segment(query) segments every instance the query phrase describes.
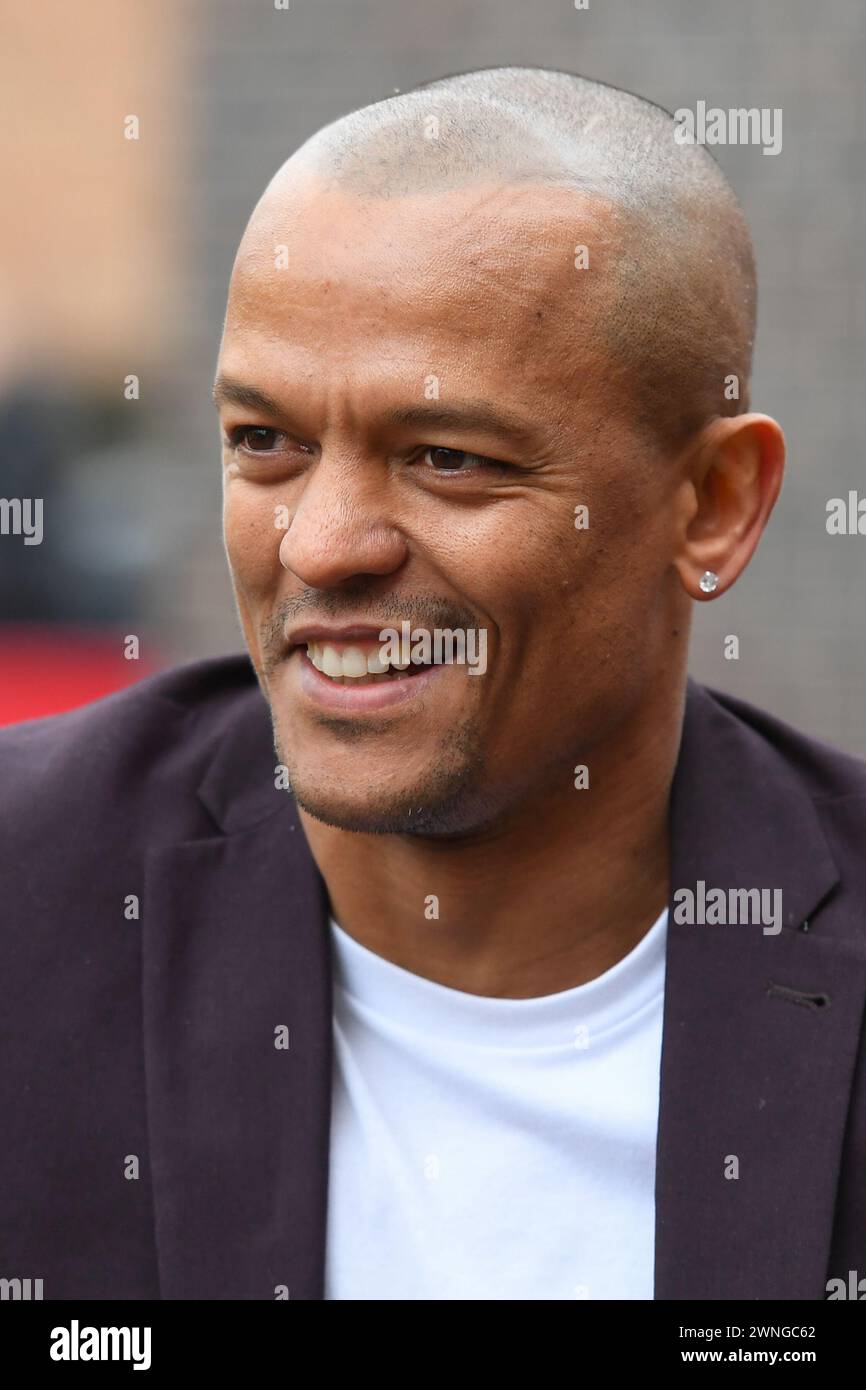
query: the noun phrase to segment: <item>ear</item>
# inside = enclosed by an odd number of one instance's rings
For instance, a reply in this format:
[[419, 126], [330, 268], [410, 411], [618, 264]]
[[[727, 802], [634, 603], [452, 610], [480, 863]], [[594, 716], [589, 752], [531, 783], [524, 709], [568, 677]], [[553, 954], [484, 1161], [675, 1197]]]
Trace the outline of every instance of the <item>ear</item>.
[[[780, 491], [784, 469], [785, 449], [784, 435], [778, 423], [768, 416], [752, 413], [734, 417], [717, 418], [703, 430], [686, 455], [680, 496], [681, 502], [679, 549], [673, 560], [684, 588], [695, 600], [718, 596], [734, 583], [748, 563], [758, 543]], [[699, 580], [706, 570], [716, 573], [719, 582], [711, 596], [700, 591]]]

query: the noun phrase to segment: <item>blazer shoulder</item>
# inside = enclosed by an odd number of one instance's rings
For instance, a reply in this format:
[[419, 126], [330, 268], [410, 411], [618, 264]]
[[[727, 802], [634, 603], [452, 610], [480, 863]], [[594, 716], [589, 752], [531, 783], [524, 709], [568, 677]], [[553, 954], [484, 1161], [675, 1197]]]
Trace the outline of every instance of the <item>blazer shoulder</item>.
[[148, 793], [168, 792], [182, 798], [185, 788], [193, 794], [223, 736], [247, 716], [265, 718], [267, 709], [248, 657], [241, 655], [204, 660], [169, 669], [125, 689], [68, 712], [0, 729], [0, 802], [7, 824], [15, 825], [18, 816], [30, 821], [54, 811], [77, 817], [108, 807], [122, 815], [123, 807], [152, 800]]
[[807, 793], [817, 800], [860, 795], [866, 797], [866, 760], [796, 728], [782, 719], [738, 697], [690, 681], [690, 690], [712, 702], [720, 716], [734, 719], [748, 738], [761, 741], [769, 758], [787, 767], [798, 779]]

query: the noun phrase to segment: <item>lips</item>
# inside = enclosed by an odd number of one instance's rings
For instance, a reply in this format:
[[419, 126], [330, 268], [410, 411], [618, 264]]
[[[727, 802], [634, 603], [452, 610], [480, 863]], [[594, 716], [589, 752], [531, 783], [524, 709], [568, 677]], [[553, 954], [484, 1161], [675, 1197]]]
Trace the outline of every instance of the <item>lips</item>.
[[[422, 693], [433, 679], [441, 679], [445, 668], [441, 662], [422, 660], [417, 650], [413, 659], [410, 639], [411, 625], [405, 621], [401, 626], [404, 635], [397, 642], [384, 640], [381, 634], [387, 629], [381, 624], [375, 627], [368, 623], [340, 626], [308, 625], [285, 631], [291, 649], [287, 670], [295, 674], [298, 692], [305, 700], [327, 709], [357, 713], [399, 704]], [[396, 628], [389, 627], [386, 632], [396, 635]]]
[[329, 676], [315, 666], [306, 650], [296, 648], [290, 656], [286, 669], [295, 674], [298, 692], [305, 701], [321, 709], [354, 715], [401, 705], [429, 689], [432, 682], [448, 678], [444, 673], [455, 668], [441, 665], [415, 666], [410, 670], [367, 674], [363, 677]]
[[304, 648], [310, 662], [322, 675], [336, 683], [350, 685], [389, 682], [409, 676], [414, 678], [425, 663], [411, 656], [409, 641], [405, 639], [396, 652], [380, 636], [382, 629], [364, 625], [339, 627], [307, 626], [286, 633], [293, 648]]

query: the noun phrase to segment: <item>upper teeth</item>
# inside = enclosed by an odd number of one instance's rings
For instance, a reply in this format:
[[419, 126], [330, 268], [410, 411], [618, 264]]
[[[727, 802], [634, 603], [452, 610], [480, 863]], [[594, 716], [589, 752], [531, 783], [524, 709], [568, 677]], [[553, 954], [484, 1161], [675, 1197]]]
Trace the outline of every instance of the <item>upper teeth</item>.
[[380, 656], [381, 644], [366, 647], [348, 646], [340, 650], [328, 643], [308, 642], [306, 648], [310, 660], [317, 669], [332, 678], [349, 677], [360, 677], [386, 673], [392, 667], [404, 671], [410, 664], [408, 649], [404, 649], [405, 660], [391, 662], [382, 660]]

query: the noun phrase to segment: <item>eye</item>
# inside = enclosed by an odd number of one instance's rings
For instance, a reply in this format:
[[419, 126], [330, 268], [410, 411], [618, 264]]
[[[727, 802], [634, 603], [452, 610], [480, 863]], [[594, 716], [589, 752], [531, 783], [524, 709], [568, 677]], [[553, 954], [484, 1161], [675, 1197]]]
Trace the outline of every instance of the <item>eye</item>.
[[241, 426], [227, 432], [228, 442], [232, 448], [241, 447], [251, 453], [272, 452], [276, 446], [276, 441], [285, 437], [281, 432], [271, 428], [255, 426]]
[[[508, 465], [493, 459], [473, 453], [437, 446], [428, 446], [420, 456], [423, 462], [429, 465], [432, 470], [444, 474], [455, 474], [479, 471], [484, 468], [491, 468], [503, 471], [507, 470]], [[468, 467], [461, 466], [464, 462], [468, 463]]]

